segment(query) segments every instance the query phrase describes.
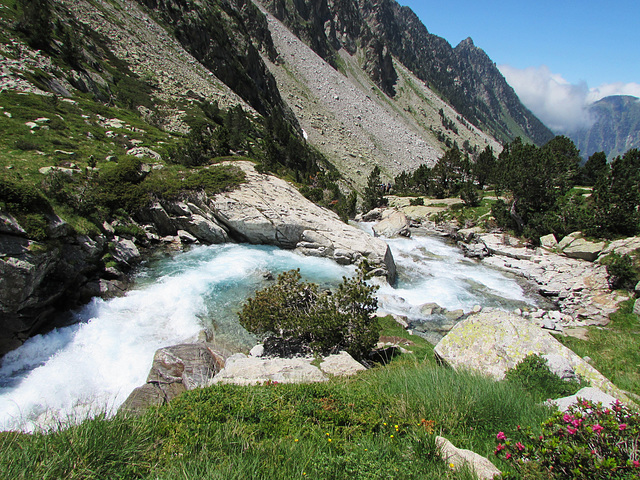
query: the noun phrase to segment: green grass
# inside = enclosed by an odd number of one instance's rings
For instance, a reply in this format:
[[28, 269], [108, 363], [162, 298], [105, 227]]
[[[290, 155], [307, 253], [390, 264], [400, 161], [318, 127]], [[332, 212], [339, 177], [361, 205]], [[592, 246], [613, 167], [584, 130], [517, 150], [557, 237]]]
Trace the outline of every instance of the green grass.
[[31, 479], [75, 478], [222, 479], [279, 479], [302, 478], [331, 479], [345, 478], [360, 479], [472, 479], [469, 471], [454, 471], [436, 456], [435, 434], [444, 435], [459, 447], [471, 449], [490, 458], [501, 468], [507, 467], [493, 456], [496, 431], [515, 431], [517, 425], [531, 425], [536, 431], [550, 410], [537, 404], [532, 397], [513, 384], [493, 381], [477, 374], [461, 373], [436, 365], [432, 347], [422, 339], [410, 336], [389, 317], [382, 319], [383, 335], [406, 338], [414, 343], [405, 347], [413, 352], [395, 358], [386, 366], [379, 366], [349, 378], [334, 378], [319, 384], [277, 384], [249, 387], [222, 385], [187, 392], [164, 407], [149, 410], [143, 417], [97, 418], [69, 428], [29, 435], [13, 433], [0, 433], [0, 478]]
[[610, 316], [611, 322], [605, 327], [588, 327], [588, 341], [568, 336], [559, 338], [564, 344], [580, 356], [588, 356], [592, 358], [592, 365], [621, 389], [640, 395], [640, 337], [640, 318], [632, 312], [633, 306], [633, 299], [622, 304], [621, 308]]

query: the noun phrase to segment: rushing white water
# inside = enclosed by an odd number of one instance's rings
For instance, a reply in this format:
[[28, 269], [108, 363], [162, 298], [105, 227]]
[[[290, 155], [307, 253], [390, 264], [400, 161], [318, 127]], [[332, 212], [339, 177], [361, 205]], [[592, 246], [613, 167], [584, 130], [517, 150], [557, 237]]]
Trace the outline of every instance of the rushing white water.
[[[4, 357], [0, 369], [0, 428], [30, 430], [60, 422], [65, 423], [97, 412], [114, 412], [133, 389], [145, 382], [156, 349], [192, 338], [204, 328], [214, 329], [216, 340], [234, 348], [249, 347], [254, 340], [238, 323], [236, 314], [244, 300], [265, 283], [264, 274], [270, 272], [274, 274], [299, 267], [304, 278], [324, 286], [337, 285], [343, 276], [353, 274], [355, 268], [340, 266], [329, 260], [303, 256], [271, 247], [240, 245], [195, 247], [189, 252], [149, 263], [140, 274], [135, 288], [123, 297], [107, 301], [95, 300], [76, 314], [78, 324], [35, 337]], [[389, 241], [400, 273], [396, 287], [382, 286], [379, 297], [382, 308], [415, 319], [420, 317], [418, 305], [434, 301], [444, 308], [470, 310], [475, 304], [511, 308], [513, 303], [527, 302], [526, 296], [514, 280], [462, 257], [457, 250], [438, 239], [420, 237]]]
[[481, 263], [464, 257], [461, 252], [438, 237], [414, 237], [410, 239], [401, 238], [389, 240], [398, 269], [398, 280], [394, 286], [385, 285], [379, 291], [381, 303], [385, 310], [406, 316], [414, 321], [423, 318], [418, 308], [426, 303], [435, 303], [448, 310], [464, 310], [467, 314], [476, 304], [485, 307], [496, 307], [508, 310], [534, 303], [515, 280], [494, 269], [485, 266]]

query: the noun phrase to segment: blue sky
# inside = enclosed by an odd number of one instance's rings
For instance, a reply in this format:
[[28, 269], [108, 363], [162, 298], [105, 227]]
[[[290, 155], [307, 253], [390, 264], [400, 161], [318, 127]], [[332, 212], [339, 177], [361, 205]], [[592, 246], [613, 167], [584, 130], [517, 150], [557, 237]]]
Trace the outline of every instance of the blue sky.
[[628, 94], [640, 96], [640, 1], [612, 0], [608, 2], [591, 0], [542, 0], [523, 2], [500, 0], [398, 0], [400, 4], [409, 6], [421, 19], [429, 31], [444, 38], [454, 46], [467, 37], [471, 37], [476, 45], [484, 50], [498, 66], [525, 104], [549, 126], [557, 129], [574, 127], [586, 120], [578, 117], [586, 104], [610, 94]]

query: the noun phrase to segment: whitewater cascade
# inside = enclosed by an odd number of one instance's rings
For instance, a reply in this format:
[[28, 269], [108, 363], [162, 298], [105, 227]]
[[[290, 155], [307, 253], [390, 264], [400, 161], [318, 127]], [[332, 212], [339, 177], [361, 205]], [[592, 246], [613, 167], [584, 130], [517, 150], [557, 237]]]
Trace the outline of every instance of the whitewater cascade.
[[[356, 271], [354, 266], [341, 266], [328, 259], [301, 256], [294, 252], [266, 246], [226, 244], [195, 247], [189, 251], [148, 263], [138, 274], [135, 287], [126, 296], [106, 301], [97, 299], [74, 314], [78, 323], [32, 338], [4, 357], [0, 369], [0, 429], [17, 429], [28, 431], [77, 420], [98, 413], [114, 413], [133, 389], [145, 382], [155, 351], [159, 348], [193, 339], [204, 329], [214, 332], [215, 341], [235, 350], [250, 348], [256, 340], [239, 325], [236, 314], [247, 297], [284, 271], [299, 267], [303, 279], [328, 287], [339, 284], [343, 276], [351, 276]], [[533, 303], [516, 281], [475, 261], [464, 258], [456, 248], [435, 236], [388, 240], [400, 272], [396, 286], [383, 285], [378, 292], [381, 309], [416, 320], [420, 318], [420, 305], [433, 302], [449, 310], [461, 309], [467, 312], [477, 305], [510, 309]]]

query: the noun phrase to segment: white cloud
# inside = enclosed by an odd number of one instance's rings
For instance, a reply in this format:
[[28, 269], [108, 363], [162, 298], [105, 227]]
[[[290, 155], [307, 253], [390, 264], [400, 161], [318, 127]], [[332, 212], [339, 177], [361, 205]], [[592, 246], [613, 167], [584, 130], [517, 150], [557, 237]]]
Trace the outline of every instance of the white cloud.
[[627, 83], [617, 82], [619, 83], [605, 84], [591, 89], [587, 99], [590, 104], [607, 96], [616, 95], [628, 95], [638, 97], [640, 97], [640, 84], [636, 83]]
[[523, 103], [546, 125], [555, 132], [570, 131], [589, 125], [591, 121], [586, 110], [589, 91], [587, 84], [583, 82], [577, 85], [570, 84], [558, 74], [553, 74], [546, 66], [517, 69], [507, 65], [503, 65], [499, 68], [509, 84], [513, 87]]
[[547, 66], [531, 67], [524, 69], [518, 69], [505, 64], [498, 67], [509, 84], [513, 87], [523, 103], [544, 123], [553, 131], [557, 133], [563, 133], [570, 132], [582, 127], [588, 127], [594, 120], [588, 115], [587, 110], [588, 105], [602, 98], [612, 95], [631, 95], [640, 97], [640, 84], [634, 83], [622, 83], [604, 84], [598, 87], [590, 89], [584, 81], [577, 84], [570, 84], [561, 75], [552, 73]]

